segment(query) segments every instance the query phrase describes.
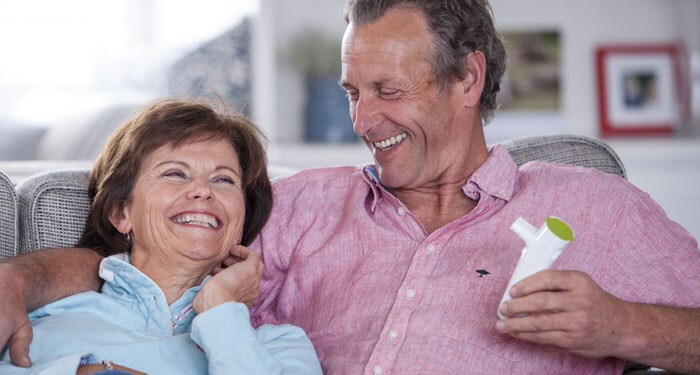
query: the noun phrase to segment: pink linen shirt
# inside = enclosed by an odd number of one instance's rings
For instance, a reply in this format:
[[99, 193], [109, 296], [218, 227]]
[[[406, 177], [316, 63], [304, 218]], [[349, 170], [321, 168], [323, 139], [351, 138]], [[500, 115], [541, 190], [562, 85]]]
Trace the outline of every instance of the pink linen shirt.
[[700, 253], [696, 241], [679, 225], [669, 220], [659, 206], [646, 194], [619, 177], [585, 168], [533, 162], [518, 168], [504, 148], [495, 145], [486, 161], [471, 177], [463, 189], [465, 195], [479, 203], [469, 214], [429, 234], [399, 200], [377, 182], [373, 168], [342, 167], [304, 171], [275, 184], [275, 203], [270, 220], [251, 248], [260, 250], [266, 267], [261, 286], [261, 297], [252, 311], [255, 323], [290, 323], [304, 328], [314, 345], [326, 374], [584, 374], [621, 373], [625, 361], [611, 358], [589, 359], [549, 346], [542, 346], [518, 340], [495, 331], [497, 308], [524, 243], [509, 227], [519, 216], [539, 227], [549, 215], [566, 221], [575, 232], [575, 239], [554, 264], [554, 268], [586, 271], [607, 292], [629, 301], [700, 307]]

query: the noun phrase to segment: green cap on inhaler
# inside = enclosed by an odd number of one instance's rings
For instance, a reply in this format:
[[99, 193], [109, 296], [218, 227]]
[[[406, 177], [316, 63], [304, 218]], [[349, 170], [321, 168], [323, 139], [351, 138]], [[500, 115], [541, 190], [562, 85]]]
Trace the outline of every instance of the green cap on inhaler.
[[546, 221], [546, 225], [551, 232], [561, 239], [568, 242], [572, 242], [574, 239], [574, 234], [570, 227], [565, 223], [559, 219], [553, 217], [549, 217]]

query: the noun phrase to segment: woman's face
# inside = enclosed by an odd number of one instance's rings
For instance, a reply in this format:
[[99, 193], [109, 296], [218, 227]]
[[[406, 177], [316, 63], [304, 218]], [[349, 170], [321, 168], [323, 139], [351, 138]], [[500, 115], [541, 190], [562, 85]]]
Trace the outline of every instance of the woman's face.
[[130, 198], [121, 215], [113, 218], [112, 222], [121, 233], [131, 232], [132, 256], [150, 259], [159, 255], [165, 260], [211, 261], [214, 265], [222, 260], [231, 248], [241, 240], [245, 210], [244, 195], [241, 184], [241, 170], [237, 154], [227, 140], [209, 140], [188, 143], [176, 148], [166, 145], [154, 150], [143, 162]]

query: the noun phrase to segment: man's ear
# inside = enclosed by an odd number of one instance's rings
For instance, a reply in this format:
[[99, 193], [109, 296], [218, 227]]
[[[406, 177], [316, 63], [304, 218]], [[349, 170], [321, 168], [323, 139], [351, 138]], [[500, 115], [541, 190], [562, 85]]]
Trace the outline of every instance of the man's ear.
[[466, 73], [465, 78], [461, 81], [463, 92], [465, 96], [465, 106], [469, 108], [475, 108], [479, 106], [481, 95], [483, 91], [486, 73], [486, 60], [484, 54], [480, 51], [475, 51], [468, 54], [464, 61], [466, 68]]
[[118, 206], [114, 206], [111, 210], [109, 215], [109, 219], [111, 223], [114, 227], [118, 231], [123, 234], [129, 233], [132, 229], [132, 224], [130, 218], [130, 213], [127, 204], [120, 208]]

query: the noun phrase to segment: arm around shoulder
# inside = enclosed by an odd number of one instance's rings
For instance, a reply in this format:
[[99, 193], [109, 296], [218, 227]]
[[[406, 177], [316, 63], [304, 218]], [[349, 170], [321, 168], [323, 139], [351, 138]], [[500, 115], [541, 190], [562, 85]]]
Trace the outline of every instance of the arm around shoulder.
[[97, 271], [101, 256], [89, 249], [51, 249], [15, 257], [0, 262], [0, 285], [11, 286], [0, 289], [0, 322], [0, 346], [8, 345], [13, 364], [25, 367], [30, 365], [28, 351], [32, 335], [27, 313], [29, 311], [69, 295], [88, 290], [97, 290], [100, 284]]
[[[39, 307], [70, 295], [89, 290], [98, 290], [101, 283], [98, 274], [98, 267], [102, 257], [96, 252], [90, 249], [80, 248], [69, 248], [65, 249], [49, 249], [22, 255], [8, 259], [0, 263], [0, 279], [9, 282], [24, 294], [23, 299], [28, 311]], [[1, 296], [0, 301], [4, 302]]]

